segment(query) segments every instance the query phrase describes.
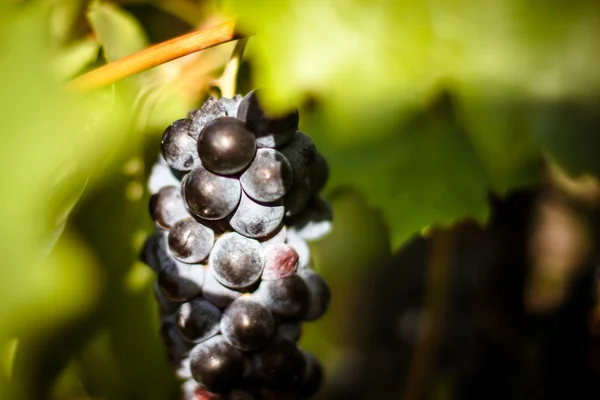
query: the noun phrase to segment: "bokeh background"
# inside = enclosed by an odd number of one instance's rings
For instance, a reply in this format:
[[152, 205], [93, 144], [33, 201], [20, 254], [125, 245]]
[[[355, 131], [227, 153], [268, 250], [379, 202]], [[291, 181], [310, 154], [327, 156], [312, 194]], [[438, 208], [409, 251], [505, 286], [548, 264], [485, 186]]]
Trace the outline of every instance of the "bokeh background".
[[74, 77], [155, 43], [235, 18], [241, 32], [250, 37], [237, 80], [241, 95], [256, 87], [265, 87], [268, 107], [275, 113], [293, 103], [300, 109], [301, 129], [310, 135], [331, 165], [331, 178], [325, 192], [334, 209], [335, 227], [328, 237], [311, 246], [316, 267], [329, 281], [334, 295], [331, 309], [323, 319], [305, 327], [301, 345], [321, 357], [328, 377], [317, 399], [600, 399], [600, 260], [599, 256], [600, 152], [600, 4], [590, 0], [448, 0], [164, 0], [98, 1], [76, 0], [1, 0], [0, 5], [0, 119], [2, 127], [0, 241], [0, 398], [21, 400], [178, 399], [178, 382], [172, 377], [159, 336], [159, 323], [152, 293], [154, 275], [137, 258], [145, 237], [153, 228], [147, 211], [149, 171], [158, 154], [161, 134], [170, 123], [198, 107], [209, 94], [218, 94], [214, 86], [232, 52], [233, 42], [181, 58], [91, 93], [70, 90], [66, 84]]

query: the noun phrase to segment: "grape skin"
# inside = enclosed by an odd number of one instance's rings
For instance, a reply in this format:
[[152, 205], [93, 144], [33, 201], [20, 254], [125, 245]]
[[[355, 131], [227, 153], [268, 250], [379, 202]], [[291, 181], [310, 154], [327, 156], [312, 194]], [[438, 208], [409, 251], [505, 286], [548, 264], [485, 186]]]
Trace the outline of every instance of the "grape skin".
[[196, 141], [190, 134], [191, 119], [181, 119], [172, 123], [164, 132], [162, 138], [161, 147], [162, 153], [168, 165], [171, 167], [181, 171], [188, 171], [200, 165], [200, 159], [195, 149], [197, 145]]
[[256, 152], [256, 143], [254, 135], [246, 129], [244, 123], [238, 119], [233, 117], [221, 117], [207, 123], [202, 130], [198, 139], [197, 148], [203, 166], [207, 169], [217, 174], [228, 175], [234, 174], [239, 172], [246, 168], [252, 161]]
[[202, 290], [202, 296], [219, 308], [223, 309], [243, 294], [239, 291], [235, 291], [224, 286], [216, 280], [214, 274], [207, 270], [207, 272]]
[[216, 242], [209, 256], [208, 264], [211, 271], [220, 283], [229, 288], [236, 290], [242, 290], [252, 285], [260, 279], [264, 266], [264, 262], [263, 251], [258, 241], [243, 236], [235, 232], [231, 232], [222, 235]]
[[241, 195], [241, 185], [237, 179], [214, 174], [202, 167], [198, 167], [193, 170], [187, 175], [182, 183], [183, 195], [186, 204], [189, 210], [198, 217], [209, 220], [217, 220], [225, 217], [235, 210], [239, 202]]
[[308, 398], [316, 394], [322, 382], [324, 374], [323, 369], [318, 359], [313, 354], [306, 351], [302, 351], [305, 361], [305, 368], [299, 390], [298, 389], [300, 399]]
[[218, 335], [198, 345], [192, 350], [190, 357], [192, 374], [195, 380], [211, 392], [218, 393], [227, 393], [239, 386], [242, 380], [244, 364], [244, 357], [242, 353], [229, 344], [222, 335]]
[[279, 337], [274, 339], [262, 350], [254, 354], [252, 360], [254, 368], [259, 376], [270, 385], [277, 388], [288, 389], [295, 389], [301, 382], [305, 367], [305, 360], [303, 355], [294, 342]]
[[254, 132], [257, 138], [256, 141], [259, 148], [267, 147], [272, 148], [277, 148], [282, 146], [289, 142], [298, 128], [299, 118], [298, 110], [293, 110], [287, 114], [279, 117], [269, 117], [260, 104], [259, 97], [261, 90], [253, 90], [246, 95], [242, 100], [238, 108], [237, 117], [246, 123], [249, 128]]
[[311, 260], [311, 256], [310, 249], [307, 243], [304, 239], [300, 237], [296, 231], [292, 229], [287, 229], [287, 235], [286, 242], [297, 252], [298, 256], [298, 269], [307, 268], [310, 264]]
[[308, 321], [313, 321], [318, 319], [323, 316], [329, 307], [331, 296], [331, 291], [329, 286], [325, 280], [316, 272], [310, 269], [305, 269], [298, 271], [298, 275], [304, 280], [308, 288], [310, 296], [310, 305], [303, 317], [303, 320]]
[[151, 196], [149, 203], [149, 209], [151, 217], [158, 227], [167, 230], [171, 229], [172, 226], [180, 220], [188, 216], [188, 213], [184, 204], [179, 187], [173, 186], [167, 186], [162, 188], [155, 194]]
[[300, 318], [305, 314], [309, 307], [310, 297], [309, 289], [304, 281], [300, 276], [294, 274], [285, 278], [273, 281], [261, 281], [258, 289], [256, 293], [257, 300], [267, 308], [275, 315], [292, 318]]
[[329, 167], [324, 157], [318, 152], [316, 152], [314, 161], [309, 170], [310, 192], [310, 196], [316, 196], [320, 191], [324, 189], [329, 178]]
[[296, 271], [298, 264], [298, 254], [290, 245], [283, 243], [277, 243], [265, 248], [265, 266], [262, 277], [263, 280], [275, 280], [285, 278], [291, 275]]
[[284, 205], [286, 210], [286, 217], [290, 217], [295, 215], [302, 211], [309, 201], [311, 194], [310, 178], [306, 177], [302, 179], [295, 179], [290, 189], [283, 198]]
[[231, 345], [243, 351], [252, 351], [262, 347], [267, 343], [274, 333], [275, 326], [273, 317], [270, 311], [247, 296], [243, 296], [229, 305], [223, 314], [221, 321], [221, 332]]
[[290, 227], [298, 236], [305, 240], [317, 240], [327, 235], [331, 230], [332, 226], [333, 212], [331, 207], [327, 201], [321, 196], [317, 196], [310, 200], [302, 212], [287, 220]]
[[310, 179], [310, 169], [315, 161], [317, 152], [315, 145], [309, 137], [300, 131], [296, 131], [291, 142], [279, 150], [287, 159], [292, 167], [293, 171], [294, 179], [301, 180], [306, 178]]
[[169, 233], [168, 238], [169, 247], [174, 257], [182, 262], [192, 264], [199, 263], [205, 259], [209, 254], [214, 243], [215, 237], [214, 232], [206, 226], [198, 222], [191, 216], [180, 221], [173, 226]]
[[205, 272], [202, 266], [186, 264], [172, 258], [170, 263], [162, 265], [162, 269], [158, 275], [158, 282], [161, 292], [170, 300], [177, 302], [182, 302], [190, 300], [201, 293]]
[[222, 98], [216, 99], [212, 96], [207, 99], [201, 107], [200, 109], [189, 113], [189, 118], [193, 119], [190, 128], [190, 135], [197, 140], [201, 131], [207, 123], [220, 117], [227, 116], [237, 116], [237, 110], [242, 99], [242, 95], [235, 95], [232, 99]]
[[229, 218], [229, 223], [235, 231], [245, 236], [252, 238], [262, 238], [267, 236], [279, 228], [284, 216], [285, 210], [281, 201], [267, 204], [259, 204], [251, 199], [242, 192], [240, 202], [236, 210]]
[[211, 303], [204, 299], [200, 298], [196, 298], [181, 305], [177, 318], [179, 328], [183, 336], [192, 343], [199, 343], [209, 338], [218, 334], [220, 329], [220, 325], [221, 311]]
[[264, 148], [257, 151], [254, 159], [248, 168], [241, 175], [240, 180], [243, 190], [252, 198], [260, 202], [272, 202], [281, 199], [287, 192], [290, 188], [293, 182], [293, 173], [291, 164], [283, 154], [276, 150]]
[[296, 320], [284, 320], [276, 322], [276, 327], [275, 336], [280, 337], [296, 342], [300, 339], [302, 332], [302, 327], [301, 323]]
[[173, 173], [171, 168], [169, 167], [161, 153], [161, 155], [158, 157], [158, 161], [152, 167], [148, 181], [148, 189], [151, 194], [155, 194], [162, 188], [166, 186], [176, 186], [176, 187], [180, 185], [180, 181]]

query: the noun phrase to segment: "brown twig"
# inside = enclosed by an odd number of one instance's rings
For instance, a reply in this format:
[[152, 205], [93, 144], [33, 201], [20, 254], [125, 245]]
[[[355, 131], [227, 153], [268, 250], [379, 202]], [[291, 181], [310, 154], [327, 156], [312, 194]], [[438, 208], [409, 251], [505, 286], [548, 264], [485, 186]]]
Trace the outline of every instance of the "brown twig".
[[225, 43], [229, 42], [238, 38], [235, 32], [235, 22], [227, 22], [219, 25], [189, 33], [155, 45], [123, 58], [112, 62], [78, 77], [67, 83], [70, 88], [79, 91], [85, 91], [97, 89], [151, 68], [186, 55]]
[[422, 317], [420, 321], [418, 341], [414, 350], [411, 364], [402, 399], [407, 400], [417, 400], [422, 398], [428, 381], [437, 350], [440, 334], [443, 324], [448, 287], [448, 281], [450, 277], [450, 269], [452, 261], [454, 237], [452, 230], [440, 230], [434, 231], [427, 269], [427, 280]]

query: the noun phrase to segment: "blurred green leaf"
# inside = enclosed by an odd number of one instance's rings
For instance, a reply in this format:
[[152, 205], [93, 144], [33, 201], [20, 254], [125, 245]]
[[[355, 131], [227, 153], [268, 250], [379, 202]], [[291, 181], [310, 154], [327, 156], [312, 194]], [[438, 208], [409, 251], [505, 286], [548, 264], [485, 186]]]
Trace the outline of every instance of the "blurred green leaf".
[[70, 44], [60, 49], [52, 59], [51, 68], [54, 74], [61, 82], [73, 77], [87, 66], [91, 64], [97, 59], [98, 55], [99, 44], [94, 39], [84, 39]]
[[107, 60], [112, 61], [122, 58], [147, 47], [148, 43], [144, 31], [135, 18], [129, 14], [112, 4], [101, 2], [96, 2], [92, 4], [88, 13], [88, 17], [93, 28], [102, 44]]

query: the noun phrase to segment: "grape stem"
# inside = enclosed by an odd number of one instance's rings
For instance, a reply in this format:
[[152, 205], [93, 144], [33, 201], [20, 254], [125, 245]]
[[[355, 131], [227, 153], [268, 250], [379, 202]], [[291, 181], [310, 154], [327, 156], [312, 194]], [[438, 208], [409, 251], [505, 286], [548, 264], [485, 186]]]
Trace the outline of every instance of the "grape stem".
[[423, 306], [419, 326], [419, 333], [417, 343], [413, 353], [412, 360], [404, 389], [402, 400], [417, 400], [423, 398], [425, 390], [427, 386], [432, 365], [434, 364], [439, 340], [444, 321], [445, 308], [449, 286], [449, 281], [452, 262], [454, 239], [453, 231], [440, 229], [433, 232], [427, 268], [427, 278]]
[[248, 41], [247, 37], [238, 40], [230, 58], [224, 69], [222, 75], [211, 83], [211, 87], [218, 89], [221, 97], [230, 98], [235, 96], [237, 89], [237, 79], [242, 57]]
[[235, 23], [230, 21], [218, 25], [186, 34], [155, 45], [105, 65], [73, 79], [68, 83], [68, 87], [77, 91], [91, 91], [116, 82], [130, 76], [162, 64], [187, 55], [196, 52], [235, 40], [239, 38], [235, 31]]

